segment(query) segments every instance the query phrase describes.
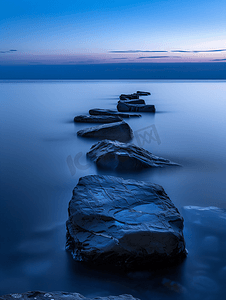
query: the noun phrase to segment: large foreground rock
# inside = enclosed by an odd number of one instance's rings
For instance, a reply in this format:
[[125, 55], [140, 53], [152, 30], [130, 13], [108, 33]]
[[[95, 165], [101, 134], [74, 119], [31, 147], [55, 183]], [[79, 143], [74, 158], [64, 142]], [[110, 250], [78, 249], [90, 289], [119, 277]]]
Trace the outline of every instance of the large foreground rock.
[[119, 113], [119, 112], [115, 110], [101, 109], [91, 109], [90, 111], [89, 109], [89, 114], [92, 115], [109, 115], [118, 116], [123, 118], [136, 117], [141, 117], [141, 115], [139, 114], [129, 114]]
[[74, 118], [74, 122], [91, 123], [108, 123], [119, 122], [123, 120], [122, 118], [116, 115], [117, 116], [113, 116], [95, 115], [97, 116], [89, 115], [79, 115]]
[[78, 293], [60, 292], [48, 292], [34, 291], [30, 291], [25, 293], [10, 294], [1, 296], [0, 299], [5, 300], [13, 300], [17, 299], [24, 300], [45, 300], [49, 299], [60, 300], [139, 300], [138, 298], [134, 298], [134, 297], [130, 295], [126, 295], [103, 297], [88, 298]]
[[154, 155], [148, 151], [133, 144], [123, 143], [116, 141], [102, 140], [92, 146], [90, 150], [87, 154], [88, 157], [96, 162], [97, 166], [102, 168], [126, 171], [130, 170], [135, 171], [139, 169], [153, 167], [161, 167], [170, 165], [179, 166], [167, 159], [162, 158]]
[[114, 123], [101, 125], [88, 128], [81, 130], [77, 132], [77, 135], [84, 137], [95, 138], [100, 139], [106, 139], [122, 141], [123, 142], [131, 140], [133, 136], [133, 132], [129, 125], [126, 122], [122, 121], [123, 122], [118, 122]]
[[129, 104], [122, 101], [120, 101], [117, 106], [118, 111], [123, 112], [155, 112], [155, 106], [153, 105], [137, 104]]
[[119, 267], [132, 269], [158, 265], [164, 263], [171, 263], [185, 256], [186, 252], [183, 234], [183, 219], [176, 207], [173, 204], [161, 186], [145, 182], [132, 180], [125, 180], [118, 177], [108, 176], [90, 175], [81, 178], [73, 191], [73, 195], [68, 207], [69, 217], [67, 224], [67, 243], [66, 248], [71, 251], [74, 259], [99, 265]]

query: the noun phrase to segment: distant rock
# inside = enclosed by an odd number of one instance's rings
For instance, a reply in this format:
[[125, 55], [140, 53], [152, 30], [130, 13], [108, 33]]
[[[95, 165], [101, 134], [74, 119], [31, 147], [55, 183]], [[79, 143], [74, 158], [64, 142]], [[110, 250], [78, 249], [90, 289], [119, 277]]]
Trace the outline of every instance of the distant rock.
[[119, 100], [118, 103], [120, 102], [124, 103], [133, 104], [145, 104], [145, 101], [142, 99], [135, 99], [133, 100]]
[[139, 95], [136, 93], [132, 93], [134, 94], [121, 94], [119, 98], [121, 99], [119, 100], [133, 99], [139, 99]]
[[117, 106], [118, 111], [123, 112], [150, 112], [154, 113], [155, 111], [155, 106], [153, 105], [136, 104], [131, 104], [125, 103], [122, 101], [120, 101]]
[[92, 115], [109, 115], [118, 116], [122, 118], [137, 117], [141, 117], [141, 115], [139, 114], [129, 114], [119, 113], [119, 112], [115, 110], [101, 109], [91, 109], [90, 111], [89, 109], [89, 114]]
[[95, 116], [91, 115], [79, 115], [74, 118], [74, 122], [91, 123], [108, 123], [119, 122], [123, 120], [122, 118], [116, 115], [114, 116], [109, 116], [99, 115]]
[[122, 121], [123, 122], [118, 122], [114, 123], [101, 125], [88, 128], [78, 131], [77, 134], [78, 136], [101, 139], [105, 139], [116, 140], [124, 142], [131, 140], [133, 136], [133, 132], [129, 125], [126, 122]]
[[97, 267], [102, 265], [128, 269], [140, 269], [174, 263], [186, 256], [186, 252], [183, 231], [183, 219], [179, 212], [167, 195], [162, 187], [158, 185], [146, 182], [131, 180], [125, 180], [118, 177], [108, 176], [91, 175], [80, 178], [73, 191], [73, 195], [68, 207], [69, 218], [67, 222], [67, 242], [66, 247], [72, 254], [75, 260], [82, 261], [97, 265]]
[[13, 300], [17, 299], [30, 300], [45, 300], [49, 299], [60, 300], [139, 300], [138, 298], [134, 298], [133, 296], [125, 294], [126, 295], [103, 297], [87, 298], [82, 295], [78, 293], [60, 292], [48, 292], [34, 291], [30, 291], [25, 293], [10, 294], [1, 296], [1, 300]]
[[93, 145], [87, 155], [90, 159], [96, 162], [97, 166], [101, 168], [125, 171], [131, 170], [134, 171], [144, 168], [157, 167], [162, 167], [171, 165], [174, 166], [179, 166], [167, 159], [162, 158], [154, 155], [148, 151], [133, 144], [123, 143], [116, 141], [103, 140]]
[[150, 92], [138, 91], [135, 93], [138, 94], [140, 96], [147, 96], [152, 94]]

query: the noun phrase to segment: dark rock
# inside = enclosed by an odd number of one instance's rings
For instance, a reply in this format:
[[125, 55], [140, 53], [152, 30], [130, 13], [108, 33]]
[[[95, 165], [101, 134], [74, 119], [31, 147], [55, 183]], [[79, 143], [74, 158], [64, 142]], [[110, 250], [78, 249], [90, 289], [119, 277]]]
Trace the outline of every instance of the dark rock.
[[131, 104], [125, 103], [122, 101], [120, 101], [117, 106], [118, 111], [123, 112], [155, 112], [155, 106], [153, 105], [135, 104]]
[[91, 109], [90, 111], [89, 109], [89, 114], [92, 115], [109, 115], [118, 116], [122, 118], [137, 117], [141, 117], [141, 115], [137, 114], [128, 114], [120, 113], [117, 111], [105, 109]]
[[116, 115], [114, 116], [109, 116], [99, 115], [95, 116], [91, 115], [79, 115], [74, 118], [74, 122], [92, 123], [108, 123], [119, 122], [123, 120], [122, 118]]
[[135, 93], [138, 94], [140, 96], [147, 96], [152, 94], [150, 92], [138, 91]]
[[5, 300], [13, 300], [17, 299], [30, 300], [44, 300], [48, 299], [61, 300], [139, 300], [138, 298], [134, 298], [133, 296], [125, 294], [125, 295], [101, 297], [89, 298], [87, 298], [82, 295], [78, 293], [60, 292], [50, 292], [34, 291], [24, 293], [10, 294], [1, 296], [0, 299]]
[[118, 122], [114, 123], [101, 125], [88, 128], [79, 131], [76, 133], [80, 136], [85, 137], [106, 139], [122, 141], [128, 141], [132, 139], [133, 135], [132, 129], [130, 127], [126, 122], [122, 121], [123, 122]]
[[108, 176], [91, 175], [80, 178], [73, 191], [73, 195], [68, 207], [69, 217], [67, 224], [67, 243], [66, 248], [72, 253], [74, 260], [89, 262], [97, 265], [112, 266], [118, 268], [133, 269], [164, 265], [179, 261], [186, 256], [185, 244], [183, 234], [183, 219], [179, 212], [167, 195], [162, 187], [158, 185], [146, 182], [131, 180], [125, 180], [118, 177]]
[[148, 151], [142, 148], [136, 146], [136, 145], [118, 142], [116, 141], [102, 140], [92, 146], [90, 151], [86, 154], [89, 158], [95, 161], [98, 167], [117, 170], [124, 170], [126, 171], [131, 170], [135, 171], [138, 169], [153, 167], [161, 167], [171, 165], [178, 166], [178, 165], [168, 160], [154, 155]]
[[142, 99], [136, 99], [132, 100], [119, 100], [118, 103], [121, 102], [131, 104], [145, 104], [145, 101]]
[[133, 99], [139, 99], [139, 95], [136, 93], [132, 93], [134, 94], [121, 94], [119, 98], [121, 99], [119, 100]]

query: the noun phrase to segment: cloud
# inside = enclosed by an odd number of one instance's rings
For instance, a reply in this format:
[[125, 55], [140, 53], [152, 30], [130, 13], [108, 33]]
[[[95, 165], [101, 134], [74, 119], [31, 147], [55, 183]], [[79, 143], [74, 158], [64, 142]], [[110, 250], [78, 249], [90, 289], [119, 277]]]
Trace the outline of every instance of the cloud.
[[151, 50], [115, 50], [111, 51], [107, 51], [110, 53], [164, 53], [169, 51], [165, 51]]
[[210, 61], [226, 61], [226, 58], [222, 58], [224, 59], [216, 59]]
[[136, 59], [146, 59], [146, 58], [150, 59], [154, 59], [169, 58], [181, 58], [181, 56], [148, 56], [144, 57], [139, 57]]
[[176, 53], [209, 53], [222, 52], [226, 51], [226, 49], [215, 49], [211, 50], [172, 50], [168, 51], [162, 50], [117, 50], [107, 51], [110, 53], [165, 53], [169, 52]]
[[208, 53], [217, 52], [221, 52], [226, 51], [226, 49], [215, 49], [213, 50], [171, 50], [171, 52], [176, 53]]
[[181, 50], [171, 50], [171, 52], [176, 53], [184, 53], [191, 52], [193, 51]]
[[13, 49], [12, 50], [0, 51], [0, 53], [10, 53], [18, 51]]
[[126, 57], [121, 57], [119, 58], [112, 58], [115, 59], [129, 59]]
[[155, 59], [160, 58], [167, 58], [171, 56], [148, 56], [146, 57], [138, 57], [138, 59], [142, 59], [151, 58]]

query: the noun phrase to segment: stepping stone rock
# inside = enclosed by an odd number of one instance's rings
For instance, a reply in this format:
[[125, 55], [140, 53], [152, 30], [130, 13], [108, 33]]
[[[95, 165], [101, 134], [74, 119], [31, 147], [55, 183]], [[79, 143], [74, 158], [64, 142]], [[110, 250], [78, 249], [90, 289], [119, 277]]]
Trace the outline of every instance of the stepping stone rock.
[[118, 111], [123, 112], [155, 112], [155, 106], [153, 105], [135, 104], [131, 104], [125, 103], [121, 101], [120, 101], [117, 106]]
[[123, 122], [118, 122], [114, 123], [101, 125], [88, 128], [78, 131], [77, 134], [79, 136], [92, 138], [105, 139], [116, 140], [124, 142], [131, 140], [133, 136], [133, 132], [129, 125], [126, 122], [122, 121]]
[[167, 195], [162, 187], [158, 185], [146, 182], [131, 180], [125, 180], [118, 177], [108, 176], [90, 175], [81, 178], [73, 191], [73, 195], [68, 208], [69, 217], [67, 223], [67, 240], [66, 249], [72, 253], [74, 259], [78, 261], [82, 261], [97, 265], [112, 266], [117, 268], [130, 269], [139, 269], [149, 267], [158, 267], [162, 264], [171, 264], [179, 261], [186, 256], [185, 243], [183, 233], [183, 219], [179, 212]]
[[122, 118], [137, 117], [141, 117], [141, 115], [137, 114], [129, 114], [119, 113], [118, 111], [103, 109], [91, 109], [90, 111], [89, 109], [89, 114], [92, 115], [109, 115], [118, 116]]
[[139, 299], [127, 294], [124, 295], [104, 297], [87, 298], [82, 295], [78, 293], [60, 292], [48, 292], [34, 291], [30, 291], [25, 293], [10, 294], [1, 296], [1, 300], [13, 300], [17, 299], [26, 300], [45, 300], [49, 299], [60, 300], [139, 300]]
[[140, 96], [147, 96], [152, 94], [150, 92], [138, 91], [135, 93], [138, 94]]
[[91, 123], [108, 123], [119, 122], [123, 120], [122, 118], [116, 115], [117, 116], [107, 116], [101, 115], [97, 116], [87, 115], [79, 115], [74, 118], [74, 122]]
[[134, 99], [136, 100], [119, 100], [118, 103], [120, 102], [130, 104], [145, 104], [145, 101], [142, 99], [136, 99], [138, 100]]
[[134, 94], [121, 94], [119, 98], [121, 99], [119, 100], [133, 99], [139, 99], [139, 95], [136, 93], [132, 93]]
[[103, 140], [93, 145], [87, 155], [90, 159], [96, 162], [97, 166], [101, 168], [125, 171], [129, 170], [134, 171], [144, 168], [157, 167], [162, 167], [170, 165], [179, 166], [169, 160], [154, 155], [148, 151], [133, 144], [123, 143], [115, 141]]

